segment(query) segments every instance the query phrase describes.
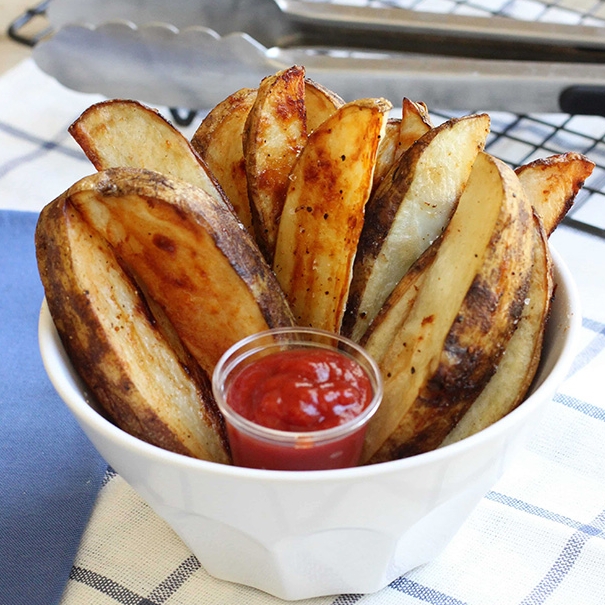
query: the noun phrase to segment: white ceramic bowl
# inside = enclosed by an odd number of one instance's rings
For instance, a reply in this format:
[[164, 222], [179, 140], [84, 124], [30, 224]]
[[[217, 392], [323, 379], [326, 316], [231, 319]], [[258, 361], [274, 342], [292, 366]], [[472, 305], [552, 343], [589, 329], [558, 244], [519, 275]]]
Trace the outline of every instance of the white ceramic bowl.
[[181, 537], [210, 574], [222, 579], [253, 586], [284, 599], [292, 600], [339, 593], [366, 593], [379, 590], [405, 572], [436, 557], [454, 535], [475, 506], [506, 469], [514, 453], [525, 442], [544, 407], [566, 375], [574, 355], [573, 341], [581, 321], [579, 304], [571, 276], [555, 254], [556, 297], [546, 336], [543, 360], [532, 395], [512, 413], [479, 434], [439, 450], [397, 461], [352, 469], [317, 471], [272, 471], [241, 468], [195, 460], [154, 447], [123, 432], [96, 412], [65, 354], [45, 304], [42, 308], [39, 329], [40, 348], [46, 370], [56, 389], [102, 456]]

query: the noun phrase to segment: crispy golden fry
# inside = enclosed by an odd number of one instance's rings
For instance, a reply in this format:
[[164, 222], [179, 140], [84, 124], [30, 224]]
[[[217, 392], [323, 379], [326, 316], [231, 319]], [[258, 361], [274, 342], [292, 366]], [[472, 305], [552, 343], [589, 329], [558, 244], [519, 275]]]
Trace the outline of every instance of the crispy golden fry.
[[245, 88], [238, 91], [213, 108], [203, 120], [192, 137], [191, 144], [215, 176], [245, 227], [251, 231], [252, 224], [242, 140], [245, 122], [257, 96], [257, 90]]
[[198, 188], [154, 172], [123, 168], [109, 170], [82, 182], [78, 189], [70, 192], [70, 202], [103, 236], [163, 310], [186, 346], [204, 370], [210, 375], [217, 361], [227, 348], [245, 336], [272, 327], [293, 324], [292, 316], [273, 274], [245, 229], [229, 209]]
[[512, 169], [487, 154], [479, 153], [466, 188], [443, 236], [439, 241], [435, 259], [429, 265], [411, 309], [400, 331], [392, 341], [380, 364], [385, 382], [384, 400], [369, 426], [364, 451], [365, 462], [379, 462], [419, 453], [438, 446], [459, 418], [478, 396], [492, 375], [521, 315], [531, 273], [532, 251], [532, 209]]
[[284, 209], [280, 220], [274, 265], [274, 269], [299, 324], [338, 332], [348, 293], [353, 260], [364, 218], [364, 209], [370, 191], [378, 144], [383, 133], [390, 105], [386, 100], [368, 99], [346, 104], [311, 134], [292, 172]]
[[502, 418], [519, 405], [530, 387], [540, 361], [544, 332], [547, 324], [553, 292], [552, 262], [546, 235], [539, 219], [536, 216], [534, 231], [534, 256], [532, 276], [523, 311], [518, 327], [509, 342], [499, 364], [496, 372], [480, 395], [441, 444], [443, 446], [453, 443], [476, 433]]
[[248, 190], [253, 227], [257, 243], [270, 264], [273, 260], [279, 220], [284, 203], [291, 169], [307, 139], [305, 101], [305, 69], [296, 66], [266, 78], [261, 82], [256, 99], [245, 124], [243, 143]]
[[229, 463], [230, 459], [222, 418], [213, 400], [208, 378], [193, 358], [182, 347], [168, 322], [153, 315], [147, 300], [130, 274], [126, 272], [110, 246], [70, 203], [72, 195], [77, 195], [83, 184], [77, 185], [45, 207], [40, 216], [36, 232], [36, 248], [39, 270], [50, 312], [72, 364], [100, 405], [117, 425], [134, 436], [168, 450], [216, 462]]
[[194, 150], [185, 137], [155, 110], [131, 100], [110, 100], [91, 105], [69, 128], [69, 132], [98, 171], [116, 167], [130, 167], [148, 169], [181, 179], [199, 187], [215, 198], [226, 201], [225, 195], [205, 163]]
[[308, 133], [312, 132], [336, 111], [340, 107], [344, 104], [343, 99], [335, 93], [322, 85], [308, 78], [305, 81], [306, 128]]
[[350, 293], [341, 333], [356, 341], [360, 339], [394, 288], [409, 268], [440, 234], [448, 221], [466, 184], [477, 154], [483, 149], [489, 130], [489, 118], [485, 113], [448, 121], [426, 133], [402, 155], [399, 161], [393, 166], [368, 204], [366, 212], [367, 216], [360, 239], [354, 266]]
[[567, 153], [536, 160], [526, 165], [517, 168], [516, 172], [522, 184], [543, 222], [547, 235], [551, 234], [571, 208], [576, 196], [594, 169], [595, 164], [583, 155], [576, 153]]

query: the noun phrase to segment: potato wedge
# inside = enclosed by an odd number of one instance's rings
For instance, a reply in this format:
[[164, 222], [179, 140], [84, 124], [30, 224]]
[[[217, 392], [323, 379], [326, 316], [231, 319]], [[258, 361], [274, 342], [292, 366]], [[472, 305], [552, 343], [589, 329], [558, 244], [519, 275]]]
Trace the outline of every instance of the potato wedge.
[[540, 221], [536, 216], [534, 231], [534, 258], [531, 281], [522, 315], [518, 327], [507, 345], [496, 372], [479, 396], [440, 445], [444, 446], [459, 441], [482, 430], [508, 414], [521, 403], [531, 385], [540, 361], [544, 332], [547, 324], [554, 287], [553, 282], [552, 263], [547, 238]]
[[594, 169], [595, 164], [590, 160], [581, 154], [572, 152], [535, 160], [516, 169], [517, 174], [536, 210], [541, 218], [548, 236], [552, 233], [568, 212], [572, 206], [576, 196]]
[[423, 285], [424, 279], [436, 257], [439, 247], [439, 241], [435, 241], [412, 266], [396, 287], [393, 292], [386, 300], [377, 316], [366, 331], [360, 341], [361, 345], [372, 351], [372, 356], [378, 364], [382, 364], [397, 335], [402, 328], [413, 307], [419, 292]]
[[335, 112], [340, 107], [344, 105], [344, 101], [339, 95], [320, 84], [306, 77], [305, 82], [306, 129], [308, 133], [312, 132]]
[[348, 293], [353, 261], [364, 218], [364, 210], [371, 187], [378, 144], [384, 130], [391, 104], [381, 99], [362, 99], [343, 106], [311, 134], [292, 171], [285, 204], [280, 221], [274, 263], [274, 269], [299, 324], [334, 331], [339, 330]]
[[384, 134], [379, 143], [377, 155], [376, 165], [373, 178], [371, 197], [395, 162], [400, 155], [399, 137], [401, 125], [401, 119], [395, 118], [390, 118], [387, 122]]
[[243, 150], [243, 134], [245, 122], [257, 96], [256, 90], [247, 88], [239, 90], [212, 109], [198, 127], [191, 140], [192, 146], [212, 172], [234, 208], [237, 215], [248, 230], [252, 230], [252, 223]]
[[81, 184], [76, 186], [45, 207], [40, 215], [36, 231], [36, 250], [39, 269], [50, 312], [66, 350], [76, 370], [109, 418], [128, 433], [164, 449], [190, 456], [228, 464], [230, 458], [223, 421], [212, 396], [209, 379], [189, 353], [183, 349], [167, 321], [158, 321], [132, 276], [126, 271], [110, 246], [70, 203], [71, 195], [81, 189]]
[[291, 312], [274, 276], [246, 230], [228, 208], [198, 188], [154, 172], [137, 169], [122, 168], [109, 170], [80, 182], [78, 187], [70, 191], [69, 201], [78, 211], [105, 239], [163, 310], [183, 342], [204, 370], [210, 375], [223, 352], [241, 338], [268, 328], [293, 324]]
[[285, 200], [289, 175], [293, 165], [307, 139], [305, 100], [305, 73], [303, 68], [295, 66], [263, 79], [259, 87], [256, 99], [246, 121], [243, 138], [244, 155], [253, 229], [260, 249], [269, 263], [273, 260], [279, 220]]
[[381, 140], [378, 151], [378, 155], [372, 190], [372, 194], [374, 193], [388, 172], [399, 159], [404, 152], [422, 136], [433, 127], [426, 107], [423, 103], [415, 103], [404, 97], [402, 107], [402, 119], [391, 118], [388, 122], [385, 135]]
[[[385, 381], [384, 398], [381, 406], [369, 425], [363, 456], [365, 462], [380, 462], [424, 452], [439, 445], [465, 411], [479, 395], [493, 374], [505, 347], [512, 335], [522, 312], [531, 274], [532, 250], [532, 209], [514, 172], [502, 162], [485, 153], [477, 155], [466, 189], [461, 196], [457, 209], [438, 244], [436, 257], [429, 267], [410, 311], [400, 331], [393, 339], [380, 365]], [[368, 352], [373, 355], [373, 348], [367, 347]]]
[[400, 161], [393, 166], [368, 204], [366, 221], [361, 234], [354, 266], [350, 293], [341, 333], [358, 342], [391, 292], [412, 264], [441, 233], [453, 212], [468, 179], [477, 154], [483, 149], [489, 130], [489, 117], [485, 113], [447, 121], [426, 133], [402, 155]]
[[405, 97], [402, 103], [402, 116], [399, 137], [399, 147], [401, 152], [405, 151], [410, 147], [421, 137], [433, 127], [427, 106], [421, 102], [415, 102]]
[[155, 171], [184, 180], [205, 190], [209, 195], [226, 202], [226, 196], [218, 184], [214, 176], [184, 136], [156, 111], [136, 101], [128, 100], [109, 100], [91, 105], [69, 128], [69, 132], [97, 170], [119, 167], [142, 168]]

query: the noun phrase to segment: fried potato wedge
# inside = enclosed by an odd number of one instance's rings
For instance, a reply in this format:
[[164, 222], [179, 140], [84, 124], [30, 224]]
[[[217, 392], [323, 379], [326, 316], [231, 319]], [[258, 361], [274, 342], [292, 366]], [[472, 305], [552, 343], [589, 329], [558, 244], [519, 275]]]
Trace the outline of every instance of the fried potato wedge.
[[295, 66], [261, 80], [257, 96], [248, 116], [244, 129], [243, 144], [248, 190], [253, 228], [257, 243], [270, 264], [273, 260], [279, 220], [284, 205], [291, 169], [307, 139], [305, 100], [305, 72], [303, 68]]
[[362, 99], [344, 105], [311, 134], [292, 171], [286, 199], [279, 226], [274, 265], [275, 272], [299, 324], [338, 332], [348, 294], [353, 262], [364, 218], [364, 210], [371, 187], [378, 143], [383, 134], [391, 104], [381, 99]]
[[416, 300], [417, 295], [422, 287], [424, 279], [436, 257], [439, 246], [438, 240], [426, 250], [405, 275], [385, 302], [377, 316], [366, 331], [361, 339], [360, 344], [372, 352], [372, 356], [379, 365], [383, 362], [394, 340], [403, 326]]
[[[493, 374], [521, 315], [531, 275], [532, 249], [532, 209], [514, 172], [502, 162], [483, 152], [477, 156], [467, 185], [442, 238], [438, 239], [436, 257], [429, 265], [408, 315], [379, 364], [385, 381], [383, 402], [368, 428], [363, 457], [365, 462], [375, 463], [420, 453], [438, 446], [463, 414], [477, 398]], [[368, 352], [373, 356], [373, 347], [367, 346]]]
[[234, 208], [237, 215], [248, 230], [252, 230], [252, 223], [243, 149], [243, 132], [246, 121], [257, 95], [256, 89], [245, 88], [238, 91], [214, 107], [202, 121], [191, 139], [192, 146], [212, 172]]
[[539, 219], [536, 216], [534, 231], [534, 257], [531, 281], [522, 315], [517, 328], [506, 348], [495, 373], [479, 396], [440, 445], [444, 446], [459, 441], [480, 431], [507, 415], [521, 403], [530, 387], [540, 362], [544, 334], [549, 316], [554, 287], [552, 263], [546, 235]]
[[526, 304], [518, 327], [510, 341], [495, 374], [481, 394], [446, 438], [442, 445], [453, 443], [478, 432], [506, 415], [521, 403], [530, 386], [539, 364], [543, 339], [554, 291], [551, 257], [547, 239], [570, 209], [585, 180], [592, 172], [594, 164], [583, 155], [575, 153], [568, 153], [537, 160], [515, 170], [534, 209], [534, 258], [531, 283], [526, 299]]
[[421, 103], [416, 103], [404, 97], [402, 107], [402, 119], [393, 118], [389, 119], [384, 137], [380, 141], [372, 191], [374, 193], [388, 172], [406, 150], [433, 127], [426, 106]]
[[312, 132], [335, 112], [340, 107], [344, 105], [344, 101], [339, 95], [313, 80], [306, 78], [305, 83], [306, 128], [308, 133]]
[[91, 105], [69, 128], [69, 132], [97, 170], [120, 167], [130, 167], [148, 169], [181, 179], [199, 187], [215, 198], [226, 201], [226, 197], [212, 173], [181, 132], [172, 126], [159, 112], [136, 101], [128, 100], [109, 100]]
[[552, 233], [571, 208], [578, 193], [594, 169], [595, 164], [590, 160], [581, 154], [572, 152], [539, 159], [516, 169], [516, 173], [541, 219], [548, 236]]
[[140, 288], [106, 241], [70, 203], [71, 196], [79, 191], [83, 185], [76, 186], [45, 207], [40, 215], [36, 231], [36, 250], [39, 270], [50, 312], [62, 341], [74, 367], [109, 418], [128, 433], [164, 449], [214, 462], [229, 463], [230, 458], [223, 421], [212, 396], [208, 376], [182, 347], [167, 321], [158, 322]]
[[410, 267], [440, 234], [450, 218], [465, 187], [477, 154], [484, 148], [490, 125], [488, 114], [478, 114], [448, 121], [430, 130], [408, 149], [391, 169], [367, 205], [367, 217], [360, 237], [358, 251], [355, 260], [349, 298], [342, 327], [343, 334], [358, 342], [391, 292]]
[[164, 311], [185, 345], [209, 376], [223, 351], [245, 336], [273, 327], [293, 325], [292, 315], [274, 275], [246, 230], [230, 210], [200, 189], [189, 184], [154, 172], [137, 169], [122, 168], [107, 170], [83, 181], [69, 195], [70, 202], [77, 210], [109, 243], [119, 257]]
[[397, 158], [401, 155], [400, 151], [399, 138], [401, 123], [401, 119], [397, 118], [390, 118], [387, 122], [384, 134], [381, 139], [378, 147], [376, 165], [373, 178], [372, 195], [378, 187], [391, 167], [395, 163]]
[[433, 127], [427, 106], [421, 102], [415, 102], [405, 97], [402, 103], [402, 114], [399, 137], [399, 147], [401, 152], [405, 151], [415, 143], [416, 141]]

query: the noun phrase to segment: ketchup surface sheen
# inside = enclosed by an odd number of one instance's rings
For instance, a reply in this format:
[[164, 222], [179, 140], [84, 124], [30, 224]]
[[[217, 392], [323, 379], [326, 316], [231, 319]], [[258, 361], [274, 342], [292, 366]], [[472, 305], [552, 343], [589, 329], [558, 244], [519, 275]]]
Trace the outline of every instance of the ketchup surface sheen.
[[234, 379], [227, 394], [230, 406], [242, 416], [255, 423], [272, 429], [306, 432], [327, 429], [344, 423], [359, 415], [371, 401], [373, 393], [370, 379], [358, 362], [343, 354], [329, 350], [301, 348], [272, 353], [250, 363]]

